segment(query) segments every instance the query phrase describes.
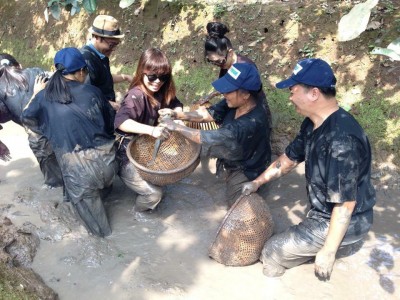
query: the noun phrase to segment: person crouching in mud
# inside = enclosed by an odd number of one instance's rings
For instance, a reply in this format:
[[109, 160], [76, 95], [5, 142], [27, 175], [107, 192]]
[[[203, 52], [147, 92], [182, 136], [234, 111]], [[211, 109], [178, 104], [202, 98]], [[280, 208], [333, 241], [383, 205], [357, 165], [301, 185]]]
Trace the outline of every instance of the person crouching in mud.
[[260, 259], [263, 263], [263, 271], [266, 276], [274, 277], [283, 275], [286, 269], [294, 267], [315, 258], [315, 275], [322, 280], [329, 279], [334, 265], [336, 254], [339, 248], [359, 242], [367, 235], [373, 220], [373, 207], [376, 201], [375, 191], [370, 181], [371, 173], [371, 151], [368, 139], [358, 122], [347, 112], [338, 106], [336, 98], [336, 79], [330, 66], [324, 60], [312, 58], [299, 61], [290, 78], [276, 84], [276, 88], [290, 88], [290, 100], [294, 105], [298, 113], [306, 117], [297, 136], [289, 145], [281, 156], [259, 177], [243, 186], [243, 194], [247, 195], [256, 191], [263, 184], [287, 174], [301, 162], [305, 161], [305, 173], [308, 196], [311, 206], [306, 219], [299, 224], [291, 227], [286, 231], [272, 236], [265, 244]]
[[183, 105], [176, 97], [176, 92], [174, 82], [171, 74], [172, 70], [171, 64], [165, 54], [160, 50], [156, 48], [150, 48], [143, 52], [139, 60], [136, 72], [129, 91], [125, 97], [115, 117], [115, 127], [120, 144], [117, 156], [120, 166], [119, 175], [121, 179], [129, 188], [137, 193], [136, 201], [134, 209], [137, 212], [141, 212], [155, 209], [162, 198], [162, 188], [154, 185], [142, 179], [135, 167], [129, 160], [126, 153], [129, 142], [139, 134], [143, 134], [150, 135], [155, 138], [168, 138], [170, 134], [166, 128], [157, 126], [157, 121], [159, 117], [158, 112], [160, 108], [168, 108], [177, 112], [181, 112]]
[[209, 122], [214, 121], [222, 127], [216, 130], [202, 130], [194, 129], [166, 120], [161, 124], [170, 130], [178, 132], [190, 140], [202, 145], [203, 155], [217, 158], [217, 174], [225, 180], [227, 186], [226, 195], [229, 206], [233, 205], [241, 193], [242, 183], [254, 179], [264, 171], [271, 161], [271, 151], [269, 145], [269, 128], [268, 115], [259, 92], [261, 85], [260, 76], [254, 64], [238, 63], [230, 67], [227, 74], [212, 83], [215, 89], [223, 95], [224, 99], [218, 103], [208, 108], [202, 107], [193, 112], [177, 112], [166, 109], [159, 110], [160, 116], [169, 116], [173, 119], [184, 120], [192, 122]]
[[88, 73], [85, 60], [77, 48], [64, 48], [57, 52], [54, 59], [56, 71], [45, 86], [28, 104], [23, 113], [24, 120], [27, 125], [36, 126], [41, 130], [43, 135], [50, 141], [61, 169], [66, 191], [73, 205], [89, 232], [98, 236], [103, 237], [111, 234], [111, 230], [102, 200], [102, 193], [108, 191], [111, 186], [117, 170], [115, 155], [112, 117], [113, 109], [100, 90], [96, 87], [83, 83]]

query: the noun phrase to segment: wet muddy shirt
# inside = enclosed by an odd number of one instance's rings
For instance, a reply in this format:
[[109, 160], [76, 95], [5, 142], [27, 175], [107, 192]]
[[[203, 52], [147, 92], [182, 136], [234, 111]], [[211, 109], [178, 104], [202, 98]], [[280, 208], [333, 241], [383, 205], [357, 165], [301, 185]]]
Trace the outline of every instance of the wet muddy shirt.
[[305, 162], [305, 173], [309, 200], [313, 209], [322, 215], [329, 217], [335, 204], [356, 200], [356, 205], [353, 214], [362, 213], [371, 209], [375, 203], [375, 191], [370, 181], [371, 165], [371, 151], [369, 141], [363, 130], [355, 119], [348, 113], [341, 108], [330, 116], [314, 131], [312, 122], [308, 117], [303, 121], [300, 132], [291, 144], [287, 147], [285, 152], [289, 159], [298, 162]]
[[262, 173], [270, 163], [271, 159], [271, 150], [269, 142], [268, 117], [265, 108], [259, 98], [258, 103], [255, 108], [246, 114], [235, 119], [236, 108], [229, 108], [225, 99], [207, 109], [218, 125], [222, 126], [217, 130], [201, 131], [201, 139], [203, 151], [207, 156], [218, 158], [218, 164], [222, 164], [226, 169], [233, 170], [242, 170], [248, 179], [252, 180]]
[[32, 101], [27, 109], [23, 112], [23, 116], [29, 125], [37, 123], [41, 132], [48, 138], [54, 150], [58, 157], [66, 153], [99, 147], [108, 144], [114, 140], [112, 118], [113, 110], [111, 106], [98, 88], [87, 84], [82, 84], [76, 81], [66, 81], [72, 96], [72, 102], [68, 104], [62, 104], [56, 101], [51, 102], [44, 99], [44, 90], [38, 93]]
[[133, 87], [128, 93], [121, 104], [121, 106], [116, 115], [114, 124], [116, 129], [124, 122], [129, 119], [133, 120], [140, 123], [153, 126], [157, 124], [157, 121], [159, 117], [158, 110], [161, 108], [168, 108], [173, 109], [179, 107], [183, 107], [183, 104], [176, 98], [173, 99], [169, 105], [165, 107], [161, 107], [161, 102], [160, 95], [155, 94], [156, 99], [159, 100], [159, 105], [156, 107], [152, 107], [149, 100], [147, 95], [138, 87]]
[[21, 71], [27, 81], [28, 89], [21, 90], [19, 87], [9, 87], [8, 93], [6, 93], [6, 87], [0, 87], [0, 104], [1, 118], [0, 122], [4, 123], [11, 120], [20, 125], [22, 125], [21, 115], [24, 108], [29, 101], [33, 94], [33, 89], [36, 75], [45, 73], [42, 69], [38, 68], [28, 68]]
[[93, 48], [95, 47], [91, 45], [86, 45], [80, 50], [84, 58], [89, 70], [89, 75], [85, 82], [93, 85], [99, 88], [105, 96], [106, 100], [111, 101], [115, 101], [115, 95], [113, 79], [110, 68], [109, 58], [103, 55]]

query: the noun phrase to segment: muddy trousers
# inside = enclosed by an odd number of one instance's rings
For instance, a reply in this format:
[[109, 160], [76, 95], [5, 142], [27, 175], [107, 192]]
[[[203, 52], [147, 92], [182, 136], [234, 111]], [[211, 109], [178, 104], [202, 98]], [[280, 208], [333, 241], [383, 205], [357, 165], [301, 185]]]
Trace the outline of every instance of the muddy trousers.
[[241, 193], [242, 187], [244, 183], [249, 181], [249, 179], [245, 176], [243, 172], [239, 170], [225, 170], [225, 175], [224, 179], [226, 184], [226, 197], [229, 209], [232, 206], [241, 195]]
[[154, 209], [160, 202], [163, 196], [161, 187], [152, 184], [144, 180], [140, 175], [137, 170], [135, 166], [130, 162], [126, 152], [127, 147], [129, 143], [129, 140], [124, 140], [121, 144], [117, 152], [117, 160], [119, 164], [119, 170], [118, 174], [121, 180], [126, 184], [128, 188], [137, 193], [135, 205], [134, 210], [140, 212]]
[[[272, 236], [265, 244], [262, 251], [260, 259], [263, 264], [263, 272], [265, 276], [272, 277], [277, 277], [283, 275], [285, 270], [302, 264], [314, 258], [318, 252], [323, 247], [329, 228], [329, 219], [319, 216], [312, 210], [308, 212], [306, 220], [298, 224], [289, 228], [284, 232]], [[352, 217], [349, 227], [341, 244], [340, 249], [347, 247], [361, 241], [368, 232], [372, 224], [373, 215], [371, 211], [358, 215]]]
[[88, 231], [93, 234], [102, 237], [110, 235], [112, 232], [103, 203], [102, 197], [111, 187], [117, 171], [117, 164], [115, 160], [115, 151], [113, 141], [100, 148], [83, 150], [78, 152], [67, 153], [63, 154], [59, 161], [63, 174], [66, 190], [71, 199], [73, 207], [80, 217]]
[[84, 223], [85, 226], [89, 232], [95, 235], [102, 237], [110, 235], [112, 232], [107, 216], [102, 200], [100, 191], [96, 191], [87, 191], [81, 200], [76, 202], [77, 203], [73, 202], [73, 206], [80, 217]]
[[54, 152], [47, 138], [39, 134], [27, 129], [29, 145], [37, 160], [39, 164], [42, 173], [44, 177], [44, 183], [51, 187], [59, 187], [63, 186], [63, 182], [62, 173], [58, 163]]

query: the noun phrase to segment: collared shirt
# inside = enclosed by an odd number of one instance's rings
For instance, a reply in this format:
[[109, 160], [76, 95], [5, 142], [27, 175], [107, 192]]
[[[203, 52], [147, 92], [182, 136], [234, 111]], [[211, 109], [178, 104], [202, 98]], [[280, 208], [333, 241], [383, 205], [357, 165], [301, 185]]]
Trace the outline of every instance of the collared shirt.
[[300, 131], [295, 139], [290, 143], [285, 152], [289, 159], [298, 162], [305, 162], [305, 174], [307, 186], [307, 192], [312, 209], [324, 216], [329, 217], [335, 204], [356, 200], [356, 205], [353, 214], [362, 213], [372, 209], [376, 201], [374, 189], [370, 181], [371, 169], [371, 151], [369, 141], [363, 130], [354, 117], [341, 108], [340, 108], [325, 120], [321, 126], [313, 131], [314, 124], [308, 117], [303, 121]]
[[[155, 94], [155, 98], [159, 101], [160, 105], [157, 107], [152, 107], [149, 100], [147, 95], [142, 91], [140, 87], [136, 86], [131, 89], [127, 94], [121, 104], [121, 106], [116, 115], [114, 124], [116, 129], [124, 122], [129, 119], [136, 121], [140, 123], [148, 125], [155, 126], [159, 117], [158, 111], [161, 107], [161, 99], [159, 99], [160, 95]], [[171, 102], [166, 108], [173, 109], [177, 107], [183, 107], [183, 104], [175, 97]]]
[[106, 100], [110, 101], [115, 101], [115, 95], [113, 78], [111, 72], [109, 62], [109, 58], [100, 53], [97, 49], [94, 48], [93, 44], [88, 44], [81, 48], [80, 50], [84, 58], [89, 70], [89, 74], [86, 79], [85, 83], [93, 85], [99, 88], [105, 96]]
[[28, 126], [37, 125], [40, 131], [50, 142], [55, 153], [59, 157], [66, 153], [100, 147], [114, 141], [113, 128], [113, 110], [110, 104], [107, 102], [99, 89], [93, 86], [80, 83], [76, 81], [65, 81], [72, 95], [72, 102], [67, 104], [62, 104], [56, 101], [49, 101], [44, 98], [45, 90], [39, 92], [24, 111], [23, 116], [25, 122]]
[[89, 41], [86, 45], [90, 47], [100, 58], [100, 59], [104, 59], [106, 56], [97, 50], [91, 41]]

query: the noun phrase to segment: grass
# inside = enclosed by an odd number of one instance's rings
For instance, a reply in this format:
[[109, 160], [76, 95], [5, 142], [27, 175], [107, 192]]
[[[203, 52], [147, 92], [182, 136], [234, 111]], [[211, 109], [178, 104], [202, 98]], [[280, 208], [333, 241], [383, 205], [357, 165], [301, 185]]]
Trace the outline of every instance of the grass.
[[30, 292], [26, 291], [19, 282], [18, 278], [13, 278], [9, 275], [13, 273], [7, 272], [7, 267], [2, 263], [0, 263], [0, 300], [25, 300], [40, 299]]

